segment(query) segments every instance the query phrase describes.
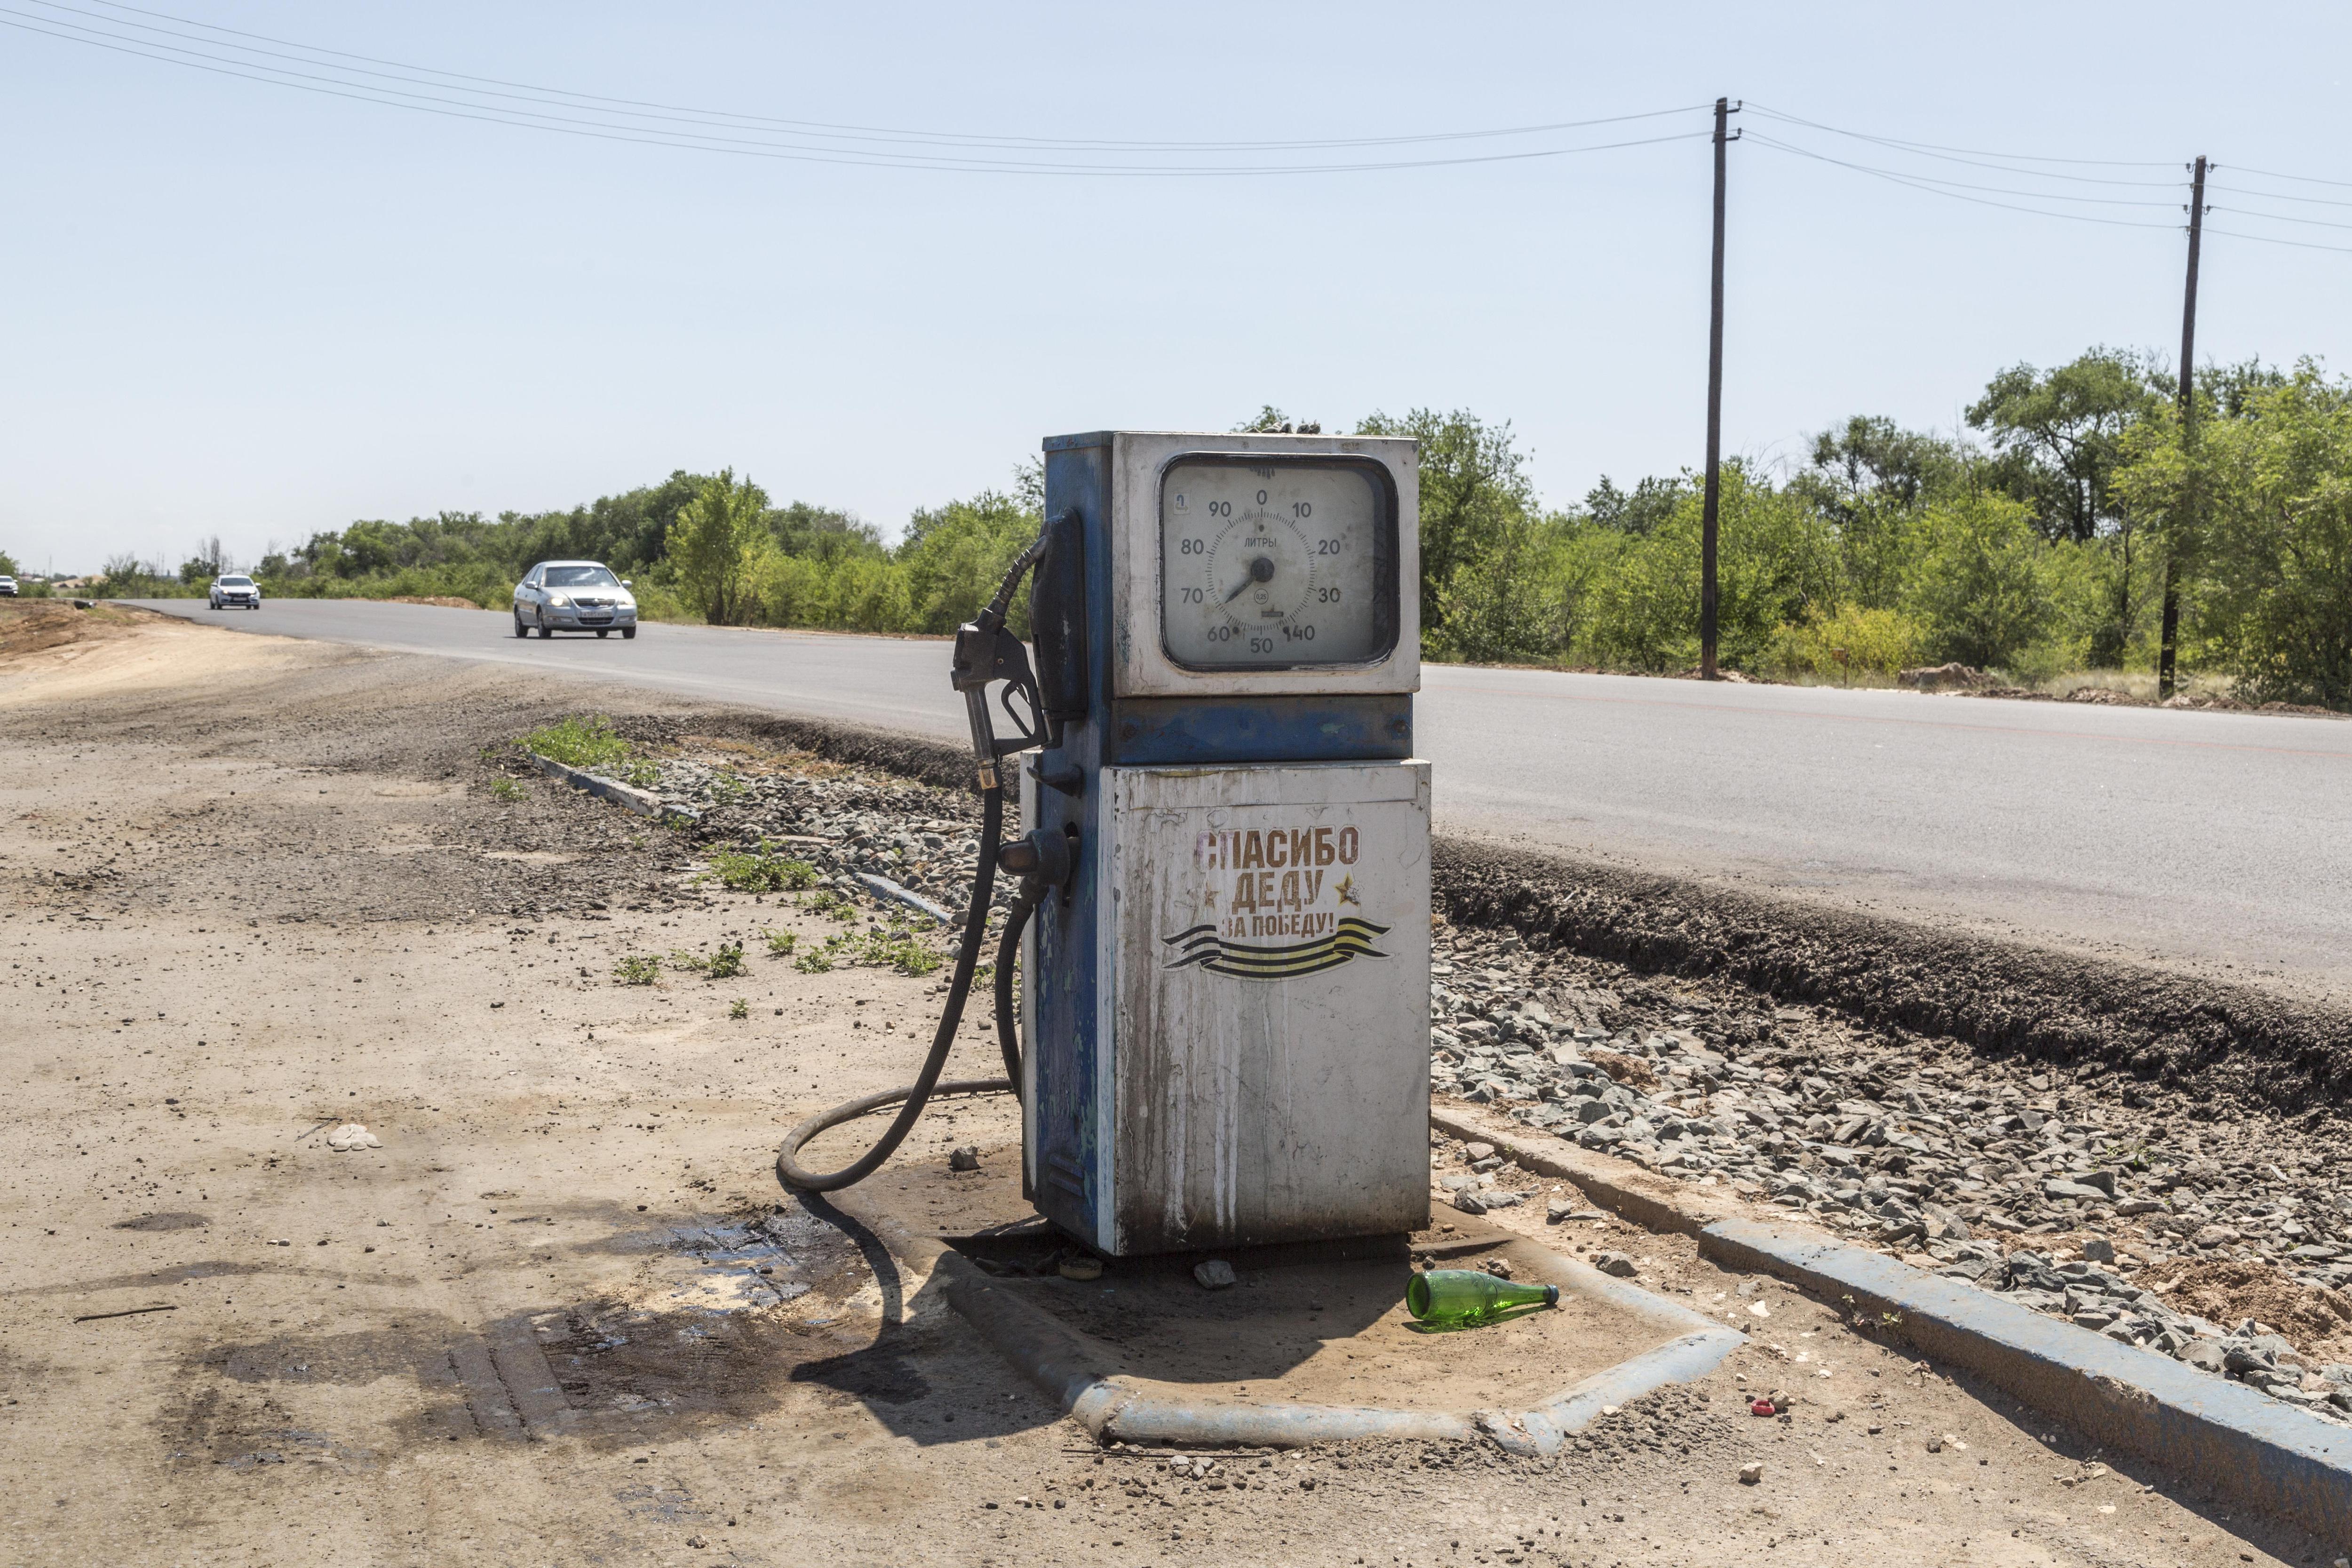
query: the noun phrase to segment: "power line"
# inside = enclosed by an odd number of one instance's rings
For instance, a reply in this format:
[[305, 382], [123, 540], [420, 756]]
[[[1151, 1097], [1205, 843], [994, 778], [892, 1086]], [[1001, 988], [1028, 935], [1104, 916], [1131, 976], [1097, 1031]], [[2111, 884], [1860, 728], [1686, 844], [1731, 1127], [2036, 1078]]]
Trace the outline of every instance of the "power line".
[[[1606, 142], [1445, 157], [1344, 163], [1180, 165], [1046, 162], [894, 153], [872, 149], [796, 147], [716, 134], [624, 125], [469, 101], [259, 66], [142, 39], [121, 40], [84, 28], [71, 34], [51, 29], [73, 25], [0, 8], [0, 26], [191, 68], [393, 108], [602, 140], [809, 163], [963, 173], [1111, 177], [1184, 177], [1365, 173], [1528, 161], [1696, 139], [1709, 134], [1701, 131]], [[1651, 118], [1675, 110], [1658, 110], [1630, 118]]]
[[[1751, 103], [1749, 109], [1767, 117], [1788, 123], [1927, 156], [1935, 156], [1955, 162], [1987, 159], [2016, 163], [2047, 163], [2093, 167], [2172, 168], [2170, 161], [2143, 160], [2083, 159], [2034, 154], [2010, 153], [1953, 147], [1883, 136], [1836, 127]], [[2039, 177], [2076, 179], [2106, 184], [2171, 184], [2173, 181], [2126, 181], [2053, 174]], [[2021, 174], [2034, 172], [2016, 169]]]
[[[106, 0], [94, 0], [108, 9], [154, 17], [214, 33], [255, 39], [293, 49], [415, 73], [392, 79], [415, 81], [417, 75], [475, 83], [549, 97], [698, 117], [711, 122], [734, 121], [908, 141], [923, 143], [1122, 152], [1173, 152], [1289, 151], [1423, 143], [1542, 134], [1706, 110], [1705, 101], [1625, 115], [1508, 127], [1372, 137], [1252, 142], [1160, 142], [1009, 136], [992, 133], [937, 132], [783, 118], [619, 98], [472, 75], [310, 45]], [[81, 15], [116, 26], [146, 27], [52, 0], [26, 0], [47, 9]], [[192, 36], [159, 28], [145, 28], [175, 37]]]
[[[1708, 131], [1438, 156], [1262, 163], [1254, 155], [1412, 147], [1433, 150], [1462, 142], [1544, 137], [1698, 111], [1705, 104], [1525, 125], [1373, 136], [1201, 142], [1040, 137], [803, 120], [616, 97], [461, 72], [318, 46], [111, 0], [16, 0], [48, 15], [0, 5], [0, 26], [187, 68], [389, 108], [598, 140], [839, 166], [1064, 177], [1183, 178], [1375, 173], [1532, 161], [1697, 139]], [[1955, 200], [2035, 216], [2116, 226], [2170, 228], [2176, 226], [2063, 209], [2068, 206], [2169, 208], [2175, 202], [1984, 184], [1852, 161], [1767, 135], [1752, 134], [1761, 146]], [[1959, 147], [1860, 132], [1750, 103], [1748, 110], [1775, 121], [1846, 138], [1906, 155], [1981, 168], [2018, 179], [2116, 188], [2168, 188], [2176, 181], [2068, 173], [2067, 168], [2168, 168], [2166, 161], [2079, 158]], [[2225, 209], [2252, 220], [2343, 229], [2350, 225], [2249, 207]], [[2229, 187], [2246, 199], [2352, 207], [2350, 200]], [[2352, 189], [2352, 182], [2238, 167], [2240, 174]], [[2216, 235], [2320, 249], [2346, 248], [2217, 228]], [[979, 156], [989, 152], [1060, 154], [1035, 158]], [[1190, 155], [1189, 163], [1135, 161]]]
[[[1701, 104], [1542, 124], [1390, 136], [1244, 142], [1152, 142], [1009, 136], [801, 121], [606, 97], [470, 76], [225, 29], [158, 12], [138, 12], [200, 28], [284, 45], [293, 55], [110, 17], [53, 0], [26, 0], [48, 11], [91, 18], [110, 27], [133, 27], [159, 37], [133, 37], [53, 16], [8, 10], [28, 26], [24, 30], [199, 68], [215, 68], [284, 85], [311, 84], [402, 108], [419, 100], [535, 125], [541, 122], [644, 132], [689, 144], [709, 142], [729, 145], [818, 144], [821, 151], [865, 153], [879, 163], [892, 160], [891, 147], [1211, 155], [1423, 145], [1548, 135], [1696, 111]], [[1016, 168], [1061, 173], [1084, 172], [1097, 165], [1037, 165], [1014, 160], [949, 160], [960, 166]], [[394, 70], [373, 70], [311, 58], [321, 55], [392, 66]], [[1580, 150], [1553, 148], [1501, 156], [1542, 156]], [[712, 134], [727, 131], [747, 132], [762, 140]], [[452, 86], [453, 82], [486, 82], [490, 88]], [[390, 83], [436, 89], [413, 93]], [[1151, 172], [1113, 164], [1113, 172]], [[203, 47], [163, 42], [174, 37]], [[314, 68], [301, 71], [272, 59]]]
[[2241, 187], [2211, 185], [2209, 190], [2226, 192], [2263, 200], [2290, 202], [2305, 205], [2318, 205], [2341, 207], [2352, 207], [2352, 199], [2296, 195], [2292, 194], [2254, 190]]
[[2299, 217], [2287, 215], [2265, 213], [2252, 209], [2216, 205], [2210, 210], [2229, 211], [2239, 216], [2271, 221], [2338, 229], [2352, 229], [2352, 223], [2315, 218]]
[[2294, 174], [2255, 169], [2241, 165], [2232, 165], [2234, 172], [2258, 175], [2263, 177], [2347, 188], [2352, 188], [2352, 181]]
[[2352, 247], [2332, 246], [2315, 242], [2296, 240], [2277, 237], [2250, 234], [2240, 231], [2230, 231], [2209, 227], [2204, 231], [2210, 235], [2225, 235], [2231, 237], [2268, 244], [2335, 252], [2344, 254], [2352, 254]]
[[[1858, 172], [1930, 194], [1967, 202], [2062, 220], [2143, 228], [2174, 228], [2175, 225], [2052, 210], [1964, 194], [1958, 190], [1943, 188], [1951, 182], [1929, 182], [1926, 176], [1916, 176], [1837, 158], [1752, 132], [1747, 139], [1776, 151]], [[2036, 200], [2061, 199], [2038, 193], [2011, 193]], [[2168, 206], [2176, 204], [2153, 202], [2140, 205]]]

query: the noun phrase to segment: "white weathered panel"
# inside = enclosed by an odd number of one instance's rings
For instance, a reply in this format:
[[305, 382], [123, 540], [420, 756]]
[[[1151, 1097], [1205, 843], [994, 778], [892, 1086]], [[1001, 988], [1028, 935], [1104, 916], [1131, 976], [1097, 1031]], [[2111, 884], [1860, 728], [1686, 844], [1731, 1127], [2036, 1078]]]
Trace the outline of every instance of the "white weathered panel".
[[1426, 763], [1408, 762], [1107, 771], [1111, 918], [1102, 923], [1114, 979], [1109, 987], [1116, 1237], [1121, 1253], [1410, 1230], [1427, 1223], [1429, 774]]

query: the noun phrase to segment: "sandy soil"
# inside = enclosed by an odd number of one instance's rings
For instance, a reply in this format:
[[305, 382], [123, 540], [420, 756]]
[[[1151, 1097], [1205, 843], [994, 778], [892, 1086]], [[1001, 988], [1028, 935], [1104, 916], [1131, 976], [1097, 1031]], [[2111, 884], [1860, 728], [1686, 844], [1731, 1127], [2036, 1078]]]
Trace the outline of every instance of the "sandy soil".
[[[1557, 1463], [1441, 1445], [1218, 1457], [1206, 1476], [1171, 1471], [1166, 1455], [1097, 1451], [856, 1227], [783, 1201], [769, 1169], [780, 1131], [801, 1113], [908, 1077], [937, 1003], [937, 981], [864, 967], [806, 974], [763, 948], [766, 931], [822, 936], [825, 916], [693, 883], [693, 844], [537, 778], [500, 799], [479, 751], [565, 710], [684, 713], [652, 698], [188, 627], [131, 626], [0, 658], [0, 864], [8, 1169], [0, 1182], [0, 1562], [17, 1563], [1629, 1563], [1777, 1552], [1801, 1563], [2207, 1563], [2329, 1561], [2307, 1538], [2202, 1510], [2168, 1478], [2116, 1467], [2024, 1412], [1906, 1362], [1779, 1285], [1722, 1274], [1677, 1239], [1609, 1229], [1656, 1287], [1749, 1329], [1755, 1342], [1712, 1380], [1618, 1412]], [[908, 1178], [944, 1181], [947, 1148], [974, 1142], [1000, 1169], [1016, 1121], [1004, 1102], [965, 1102], [928, 1120], [900, 1158]], [[707, 952], [745, 940], [748, 972], [716, 983], [671, 968], [651, 987], [614, 980], [623, 956]], [[950, 1073], [992, 1071], [993, 1043], [975, 1016]], [[1780, 1388], [1798, 1395], [1785, 1415], [1749, 1415], [1748, 1399]], [[343, 1124], [363, 1123], [377, 1146], [329, 1147]], [[1349, 1354], [1337, 1331], [1303, 1360]]]

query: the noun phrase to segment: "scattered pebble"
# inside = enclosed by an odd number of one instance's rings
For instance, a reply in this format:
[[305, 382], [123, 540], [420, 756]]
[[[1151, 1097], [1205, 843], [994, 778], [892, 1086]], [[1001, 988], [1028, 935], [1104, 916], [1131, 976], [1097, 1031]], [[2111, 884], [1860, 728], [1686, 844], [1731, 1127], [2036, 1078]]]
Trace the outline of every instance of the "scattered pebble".
[[1192, 1272], [1197, 1282], [1206, 1289], [1215, 1290], [1234, 1286], [1237, 1279], [1230, 1262], [1220, 1258], [1211, 1258], [1195, 1265]]

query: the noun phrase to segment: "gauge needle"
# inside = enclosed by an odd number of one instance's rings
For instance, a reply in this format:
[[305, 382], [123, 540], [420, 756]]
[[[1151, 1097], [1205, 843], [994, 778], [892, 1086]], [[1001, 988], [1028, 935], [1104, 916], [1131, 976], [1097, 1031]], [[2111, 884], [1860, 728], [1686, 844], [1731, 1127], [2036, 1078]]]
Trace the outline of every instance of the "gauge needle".
[[1275, 564], [1271, 557], [1260, 556], [1251, 561], [1249, 573], [1243, 582], [1224, 598], [1223, 603], [1230, 604], [1253, 585], [1269, 581], [1274, 574]]

